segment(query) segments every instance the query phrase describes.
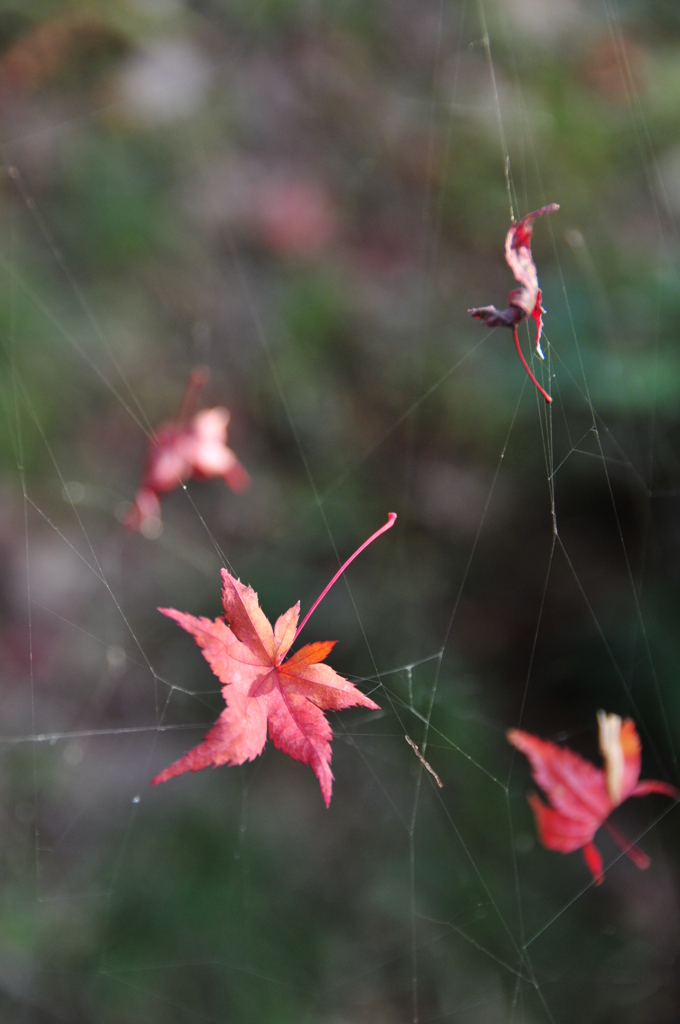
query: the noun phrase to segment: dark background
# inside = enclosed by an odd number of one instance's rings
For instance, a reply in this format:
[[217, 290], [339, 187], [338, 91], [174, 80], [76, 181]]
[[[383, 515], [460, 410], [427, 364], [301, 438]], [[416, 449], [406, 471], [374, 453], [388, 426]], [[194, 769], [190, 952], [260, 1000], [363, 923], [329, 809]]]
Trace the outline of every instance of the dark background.
[[[69, 3], [0, 3], [1, 658], [0, 1007], [7, 1022], [303, 1024], [396, 1024], [400, 1022], [675, 1022], [678, 1018], [678, 817], [668, 800], [654, 796], [622, 806], [614, 818], [653, 859], [642, 874], [602, 835], [607, 881], [596, 889], [579, 854], [564, 856], [539, 847], [528, 805], [529, 766], [504, 740], [511, 725], [564, 741], [597, 762], [596, 709], [634, 716], [643, 739], [643, 776], [678, 780], [679, 425], [680, 18], [674, 3], [489, 0], [484, 5], [438, 0], [121, 0]], [[312, 772], [270, 748], [253, 764], [182, 777], [153, 790], [148, 780], [201, 738], [224, 704], [195, 643], [155, 610], [158, 605], [218, 615], [220, 549], [272, 619], [300, 598], [305, 611], [339, 565], [393, 510], [399, 522], [353, 565], [306, 626], [306, 640], [339, 639], [329, 662], [371, 694], [384, 710], [333, 715], [335, 792], [327, 812]], [[121, 525], [140, 477], [150, 429], [176, 414], [188, 373], [199, 363], [212, 371], [204, 403], [231, 408], [230, 443], [253, 477], [250, 491], [236, 496], [221, 482], [193, 483], [163, 500], [164, 531], [152, 540]], [[534, 249], [547, 309], [544, 378], [556, 397], [549, 414], [518, 362], [510, 334], [471, 321], [467, 307], [504, 302], [513, 281], [502, 257], [511, 200], [517, 216], [553, 200], [562, 210], [536, 223]], [[423, 744], [431, 709], [426, 755], [445, 786], [439, 791], [403, 738]]]

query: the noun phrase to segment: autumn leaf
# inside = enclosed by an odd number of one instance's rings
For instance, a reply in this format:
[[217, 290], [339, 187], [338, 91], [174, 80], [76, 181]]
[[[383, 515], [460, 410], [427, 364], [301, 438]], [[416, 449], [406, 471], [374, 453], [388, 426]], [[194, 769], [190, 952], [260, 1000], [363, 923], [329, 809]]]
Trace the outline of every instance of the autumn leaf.
[[642, 870], [649, 866], [649, 858], [629, 841], [608, 819], [614, 808], [631, 796], [659, 793], [680, 800], [680, 792], [670, 784], [657, 780], [639, 781], [641, 766], [641, 752], [640, 741], [633, 721], [600, 711], [598, 715], [600, 747], [605, 763], [605, 770], [600, 769], [571, 750], [516, 729], [508, 730], [507, 737], [509, 742], [528, 757], [532, 768], [533, 778], [548, 797], [548, 805], [535, 793], [528, 794], [528, 801], [534, 813], [539, 839], [546, 848], [567, 854], [581, 848], [596, 885], [603, 881], [602, 856], [592, 841], [596, 832], [603, 824], [620, 849]]
[[224, 764], [239, 765], [261, 755], [268, 735], [276, 747], [294, 759], [312, 767], [317, 776], [326, 806], [330, 804], [333, 776], [330, 769], [332, 729], [323, 712], [357, 706], [378, 710], [378, 705], [323, 662], [337, 641], [323, 641], [306, 644], [286, 660], [289, 650], [309, 617], [345, 569], [370, 543], [393, 525], [397, 515], [391, 512], [387, 523], [362, 544], [333, 577], [298, 628], [299, 602], [278, 618], [274, 629], [260, 608], [256, 593], [231, 575], [226, 569], [221, 569], [224, 616], [212, 620], [165, 608], [159, 609], [194, 637], [214, 673], [220, 681], [226, 705], [218, 720], [200, 744], [154, 778], [151, 784], [158, 784], [186, 772]]
[[249, 486], [250, 477], [226, 442], [230, 412], [225, 408], [217, 407], [196, 412], [195, 407], [202, 389], [207, 381], [207, 371], [202, 367], [194, 370], [190, 376], [178, 419], [164, 424], [157, 430], [150, 444], [144, 474], [134, 502], [126, 516], [125, 524], [152, 537], [160, 526], [161, 513], [159, 496], [172, 490], [191, 478], [202, 480], [220, 476], [235, 491], [240, 492]]
[[473, 317], [487, 323], [490, 327], [505, 326], [513, 329], [515, 345], [520, 358], [529, 376], [548, 403], [552, 401], [551, 397], [542, 387], [534, 376], [523, 355], [517, 333], [517, 324], [530, 317], [535, 320], [537, 331], [535, 342], [536, 352], [540, 359], [545, 359], [540, 344], [543, 325], [542, 297], [538, 282], [537, 272], [531, 253], [531, 241], [534, 220], [543, 215], [557, 211], [560, 204], [553, 203], [529, 214], [518, 222], [512, 224], [506, 236], [505, 259], [521, 287], [510, 291], [507, 308], [501, 312], [494, 305], [467, 310]]

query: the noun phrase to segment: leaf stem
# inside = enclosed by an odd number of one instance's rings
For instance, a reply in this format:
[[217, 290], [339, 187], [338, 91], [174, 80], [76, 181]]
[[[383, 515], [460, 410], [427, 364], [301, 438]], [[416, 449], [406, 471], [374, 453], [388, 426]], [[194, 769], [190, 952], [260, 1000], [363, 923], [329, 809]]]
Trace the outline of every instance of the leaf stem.
[[522, 352], [517, 332], [516, 324], [513, 329], [515, 345], [520, 358], [528, 375], [548, 404], [552, 402], [552, 398], [543, 388], [534, 375], [527, 362]]
[[344, 572], [349, 565], [356, 559], [358, 555], [383, 533], [392, 528], [397, 518], [397, 513], [390, 512], [386, 523], [369, 537], [344, 563], [336, 573], [309, 610], [297, 630], [294, 637], [293, 642], [295, 641], [312, 614], [335, 583]]
[[604, 826], [606, 830], [625, 855], [627, 855], [640, 870], [646, 870], [650, 865], [650, 858], [630, 841], [620, 830], [609, 821], [605, 821]]
[[207, 367], [203, 366], [198, 366], [190, 373], [186, 386], [179, 412], [178, 419], [179, 423], [184, 423], [192, 419], [197, 409], [199, 400], [201, 393], [209, 378], [209, 371]]

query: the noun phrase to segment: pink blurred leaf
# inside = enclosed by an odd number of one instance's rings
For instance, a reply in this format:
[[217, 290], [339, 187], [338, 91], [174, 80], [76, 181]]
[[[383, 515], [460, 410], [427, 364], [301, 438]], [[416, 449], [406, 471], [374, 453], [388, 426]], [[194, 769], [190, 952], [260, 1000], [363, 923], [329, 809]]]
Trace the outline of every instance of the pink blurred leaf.
[[191, 478], [204, 480], [220, 476], [236, 493], [249, 487], [250, 477], [226, 442], [230, 412], [222, 406], [195, 412], [199, 395], [207, 380], [207, 371], [200, 366], [190, 375], [178, 420], [162, 424], [150, 442], [144, 474], [133, 504], [127, 514], [124, 524], [153, 536], [153, 530], [160, 527], [160, 508], [159, 495], [170, 492]]

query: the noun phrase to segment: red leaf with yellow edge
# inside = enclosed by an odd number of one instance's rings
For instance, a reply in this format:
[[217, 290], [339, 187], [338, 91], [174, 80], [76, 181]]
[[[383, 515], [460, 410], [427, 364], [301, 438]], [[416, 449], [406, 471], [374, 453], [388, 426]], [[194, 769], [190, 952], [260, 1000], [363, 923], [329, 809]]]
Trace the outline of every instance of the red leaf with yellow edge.
[[650, 860], [607, 820], [616, 806], [631, 796], [640, 796], [655, 792], [680, 800], [678, 789], [660, 780], [638, 781], [641, 767], [640, 741], [633, 720], [598, 712], [598, 721], [601, 751], [605, 762], [605, 769], [600, 769], [571, 750], [517, 729], [510, 729], [507, 734], [508, 741], [529, 758], [534, 779], [548, 798], [548, 805], [534, 792], [527, 797], [534, 814], [539, 839], [546, 848], [564, 853], [581, 849], [596, 885], [603, 880], [601, 855], [593, 843], [594, 834], [604, 824], [613, 839], [640, 869], [648, 867]]

